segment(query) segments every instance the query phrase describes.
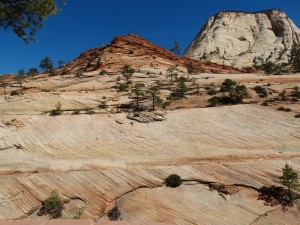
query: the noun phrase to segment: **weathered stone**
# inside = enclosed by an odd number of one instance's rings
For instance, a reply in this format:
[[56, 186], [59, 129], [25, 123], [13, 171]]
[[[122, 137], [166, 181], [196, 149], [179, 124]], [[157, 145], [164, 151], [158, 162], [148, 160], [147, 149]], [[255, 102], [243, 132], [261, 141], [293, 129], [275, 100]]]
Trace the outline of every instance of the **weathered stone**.
[[133, 120], [134, 120], [141, 123], [148, 123], [157, 121], [161, 121], [165, 120], [164, 116], [160, 113], [144, 112], [135, 112], [127, 115], [127, 118]]
[[204, 61], [208, 61], [220, 64], [228, 65], [240, 68], [245, 67], [252, 66], [255, 60], [259, 63], [264, 62], [284, 63], [288, 61], [288, 56], [294, 44], [300, 45], [300, 31], [296, 26], [287, 16], [283, 11], [277, 10], [269, 10], [262, 12], [255, 13], [235, 12], [221, 12], [214, 16], [211, 16], [200, 32], [185, 52], [184, 56], [197, 60]]

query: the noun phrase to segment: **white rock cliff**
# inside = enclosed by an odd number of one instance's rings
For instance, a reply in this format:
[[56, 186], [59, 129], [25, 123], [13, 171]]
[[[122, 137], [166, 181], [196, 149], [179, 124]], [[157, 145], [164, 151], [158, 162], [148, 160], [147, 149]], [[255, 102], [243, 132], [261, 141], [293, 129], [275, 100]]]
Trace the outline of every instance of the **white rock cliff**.
[[234, 66], [239, 68], [252, 66], [255, 61], [259, 64], [268, 61], [276, 63], [283, 63], [288, 61], [288, 56], [293, 45], [300, 45], [300, 31], [294, 23], [287, 16], [282, 10], [268, 10], [261, 12], [254, 13], [236, 12], [221, 12], [214, 16], [210, 17], [208, 21], [185, 52], [184, 56], [197, 60], [204, 61], [210, 61], [216, 63]]

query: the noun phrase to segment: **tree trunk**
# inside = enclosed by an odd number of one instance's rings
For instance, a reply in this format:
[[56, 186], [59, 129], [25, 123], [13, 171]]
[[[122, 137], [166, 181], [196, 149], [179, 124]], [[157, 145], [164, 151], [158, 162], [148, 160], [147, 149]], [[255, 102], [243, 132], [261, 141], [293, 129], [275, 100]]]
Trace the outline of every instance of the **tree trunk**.
[[23, 88], [21, 83], [20, 85], [21, 95], [23, 95]]
[[291, 188], [289, 186], [288, 188], [288, 192], [290, 204], [293, 206], [293, 201], [291, 192]]
[[153, 103], [153, 110], [155, 110], [155, 95], [153, 93], [152, 97]]

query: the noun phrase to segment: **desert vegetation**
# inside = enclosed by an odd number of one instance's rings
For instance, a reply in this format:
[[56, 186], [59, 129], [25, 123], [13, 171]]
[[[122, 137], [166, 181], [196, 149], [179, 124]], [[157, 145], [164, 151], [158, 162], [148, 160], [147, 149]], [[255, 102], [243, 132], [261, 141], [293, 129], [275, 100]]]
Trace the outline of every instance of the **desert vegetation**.
[[180, 176], [176, 174], [172, 174], [170, 175], [165, 179], [165, 183], [167, 187], [174, 188], [178, 187], [182, 184], [182, 180]]
[[220, 90], [220, 91], [222, 94], [222, 96], [220, 97], [216, 96], [208, 100], [210, 106], [215, 106], [220, 104], [223, 105], [234, 104], [238, 104], [242, 103], [244, 98], [248, 96], [248, 94], [247, 89], [245, 85], [241, 85], [234, 81], [230, 79], [226, 79], [222, 84]]
[[60, 218], [62, 214], [62, 210], [64, 209], [63, 203], [59, 197], [58, 195], [58, 191], [52, 191], [51, 195], [46, 199], [42, 202], [42, 206], [39, 210], [38, 212], [38, 216], [49, 215], [52, 219]]

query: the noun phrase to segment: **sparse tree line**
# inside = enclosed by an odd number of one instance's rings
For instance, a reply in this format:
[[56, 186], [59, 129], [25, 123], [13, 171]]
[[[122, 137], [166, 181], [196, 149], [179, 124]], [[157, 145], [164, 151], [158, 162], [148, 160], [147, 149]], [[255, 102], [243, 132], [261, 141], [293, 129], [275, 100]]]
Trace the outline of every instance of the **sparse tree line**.
[[282, 63], [278, 64], [268, 61], [269, 60], [263, 61], [263, 59], [259, 57], [254, 58], [253, 63], [255, 68], [263, 71], [267, 74], [271, 74], [278, 75], [286, 73], [296, 73], [300, 72], [300, 46], [298, 45], [293, 45], [293, 46], [290, 53], [288, 63]]
[[[33, 67], [30, 67], [27, 72], [22, 68], [18, 70], [17, 75], [14, 79], [15, 83], [20, 87], [20, 91], [19, 92], [15, 90], [10, 93], [12, 95], [19, 95], [19, 94], [23, 95], [23, 91], [24, 87], [23, 88], [24, 79], [29, 76], [35, 76], [39, 74], [40, 72], [37, 68]], [[45, 73], [49, 73], [50, 77], [56, 75], [56, 72], [52, 61], [50, 57], [46, 56], [40, 62], [39, 66], [42, 70]], [[6, 89], [11, 84], [6, 81], [6, 80], [4, 76], [0, 76], [0, 87], [4, 88], [4, 92], [5, 96], [7, 94]], [[59, 67], [63, 67], [65, 64], [63, 60], [58, 60]]]

